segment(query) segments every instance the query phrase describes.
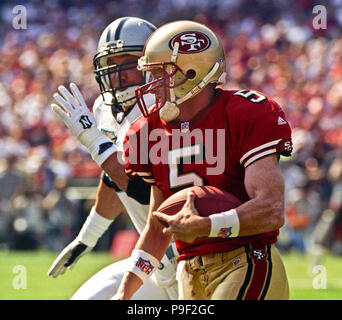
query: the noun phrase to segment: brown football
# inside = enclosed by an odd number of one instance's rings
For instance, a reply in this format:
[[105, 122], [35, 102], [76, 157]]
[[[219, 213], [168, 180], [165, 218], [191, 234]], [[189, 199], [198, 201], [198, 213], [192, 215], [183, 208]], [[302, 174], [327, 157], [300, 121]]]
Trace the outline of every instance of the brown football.
[[215, 213], [219, 213], [225, 211], [238, 207], [242, 202], [236, 197], [228, 192], [212, 186], [193, 186], [179, 191], [168, 198], [162, 203], [156, 211], [171, 215], [175, 214], [181, 210], [184, 205], [186, 201], [188, 192], [193, 191], [196, 195], [195, 202], [195, 206], [200, 215], [205, 217]]

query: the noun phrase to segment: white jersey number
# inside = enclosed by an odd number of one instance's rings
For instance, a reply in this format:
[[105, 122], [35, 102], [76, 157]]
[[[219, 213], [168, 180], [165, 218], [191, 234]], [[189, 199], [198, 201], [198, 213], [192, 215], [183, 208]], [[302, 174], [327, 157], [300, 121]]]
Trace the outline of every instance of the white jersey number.
[[253, 90], [240, 90], [235, 93], [232, 95], [237, 95], [241, 96], [254, 103], [261, 103], [268, 99], [266, 99], [266, 97], [257, 92]]
[[196, 144], [194, 145], [185, 147], [171, 150], [169, 150], [168, 155], [169, 177], [169, 185], [171, 190], [182, 189], [192, 186], [200, 186], [206, 184], [206, 179], [202, 177], [197, 173], [193, 171], [187, 172], [183, 172], [183, 164], [190, 164], [191, 162], [202, 161], [203, 164], [203, 146], [200, 144]]

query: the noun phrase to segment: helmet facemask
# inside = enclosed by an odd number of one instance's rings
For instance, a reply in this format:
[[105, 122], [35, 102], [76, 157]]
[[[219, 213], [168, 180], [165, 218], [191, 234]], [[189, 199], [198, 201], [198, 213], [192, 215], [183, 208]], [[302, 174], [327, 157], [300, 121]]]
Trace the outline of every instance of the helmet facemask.
[[[179, 112], [176, 98], [175, 90], [189, 79], [188, 75], [173, 62], [165, 62], [163, 63], [158, 63], [146, 64], [143, 66], [143, 70], [149, 70], [152, 74], [157, 72], [153, 70], [158, 70], [158, 74], [155, 79], [146, 84], [141, 86], [135, 90], [136, 98], [138, 104], [144, 116], [147, 117], [150, 113], [143, 97], [148, 94], [155, 94], [155, 104], [152, 112], [160, 111], [161, 118], [167, 121], [171, 121], [178, 116]], [[138, 69], [142, 70], [139, 66]]]
[[[99, 85], [101, 93], [104, 103], [111, 106], [113, 113], [121, 112], [130, 108], [136, 103], [135, 93], [135, 89], [145, 83], [144, 74], [141, 77], [141, 81], [127, 86], [123, 85], [122, 73], [132, 69], [137, 69], [137, 61], [131, 61], [120, 64], [108, 64], [107, 62], [110, 57], [115, 56], [111, 49], [107, 49], [100, 52], [94, 57], [95, 77]], [[114, 88], [113, 81], [114, 77], [117, 80]]]

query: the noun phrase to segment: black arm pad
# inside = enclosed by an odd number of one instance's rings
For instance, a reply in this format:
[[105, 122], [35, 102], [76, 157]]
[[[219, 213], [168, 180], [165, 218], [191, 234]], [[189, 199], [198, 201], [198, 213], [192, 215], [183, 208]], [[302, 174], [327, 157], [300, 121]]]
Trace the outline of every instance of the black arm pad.
[[[144, 181], [141, 177], [137, 176], [133, 180], [129, 180], [126, 192], [128, 196], [134, 199], [139, 202], [139, 203], [144, 205], [149, 204], [150, 200], [150, 189], [151, 189], [150, 185], [145, 182]], [[110, 177], [109, 175], [104, 172], [103, 172], [102, 176], [102, 180], [104, 184], [118, 192], [122, 191], [114, 182]]]
[[107, 173], [103, 172], [102, 176], [102, 180], [105, 185], [109, 187], [114, 189], [117, 193], [118, 192], [122, 191], [114, 182]]
[[128, 196], [133, 198], [141, 204], [145, 205], [149, 204], [150, 200], [150, 196], [151, 186], [145, 182], [144, 181], [141, 177], [137, 176], [133, 180], [129, 180], [126, 192]]

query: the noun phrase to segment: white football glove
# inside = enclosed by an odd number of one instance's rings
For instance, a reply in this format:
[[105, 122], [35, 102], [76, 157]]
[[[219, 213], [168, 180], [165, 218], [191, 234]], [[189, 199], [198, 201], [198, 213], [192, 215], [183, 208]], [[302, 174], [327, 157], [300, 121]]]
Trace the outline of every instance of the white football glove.
[[111, 140], [102, 133], [96, 126], [96, 121], [94, 116], [88, 108], [81, 93], [75, 83], [71, 83], [70, 86], [71, 93], [63, 86], [58, 86], [59, 93], [55, 93], [53, 96], [57, 104], [53, 103], [51, 106], [52, 110], [59, 116], [70, 130], [74, 136], [78, 138], [81, 143], [87, 148], [93, 158], [99, 166], [113, 153], [118, 150]]
[[67, 268], [72, 269], [80, 257], [89, 252], [94, 248], [98, 240], [108, 228], [113, 221], [105, 218], [101, 216], [96, 212], [94, 206], [78, 235], [76, 239], [69, 244], [58, 256], [52, 265], [48, 272], [48, 275], [54, 277], [54, 278], [61, 274], [65, 272]]
[[48, 272], [48, 275], [54, 278], [61, 274], [64, 274], [67, 268], [72, 269], [80, 257], [87, 253], [93, 249], [93, 247], [89, 247], [81, 242], [77, 239], [73, 240], [58, 256], [52, 265]]

